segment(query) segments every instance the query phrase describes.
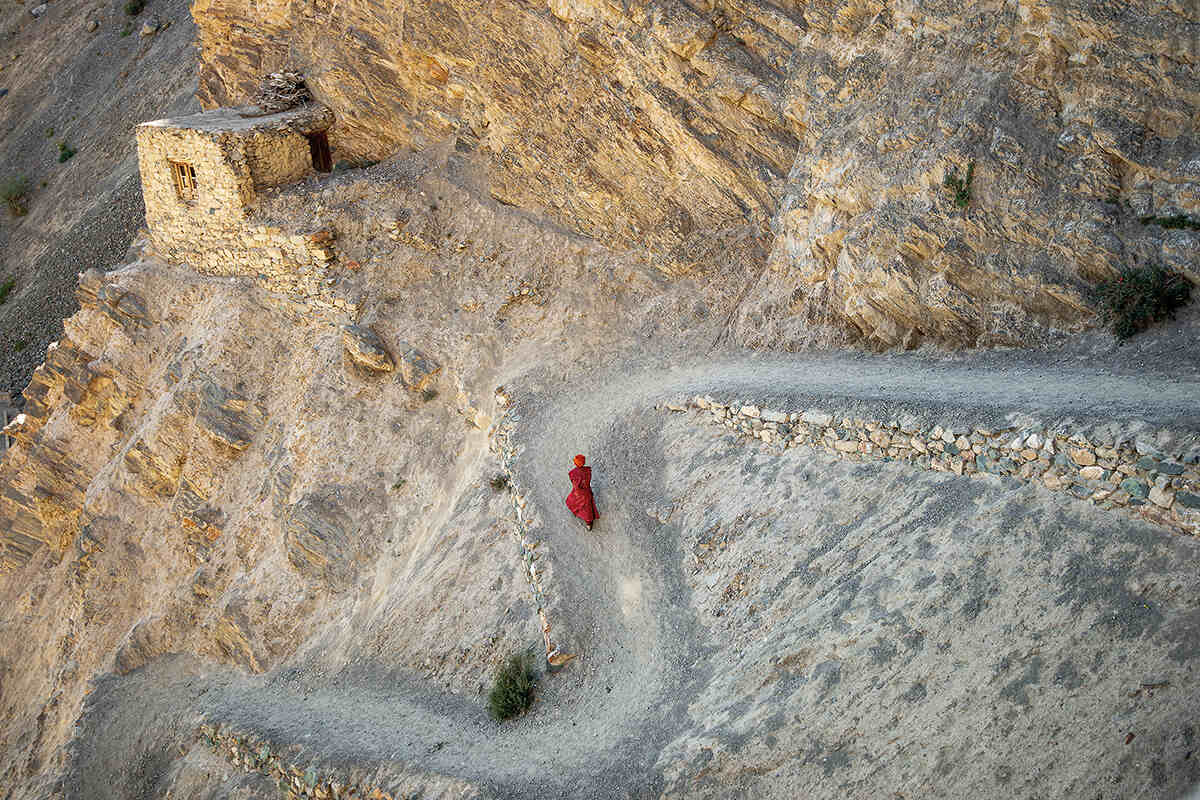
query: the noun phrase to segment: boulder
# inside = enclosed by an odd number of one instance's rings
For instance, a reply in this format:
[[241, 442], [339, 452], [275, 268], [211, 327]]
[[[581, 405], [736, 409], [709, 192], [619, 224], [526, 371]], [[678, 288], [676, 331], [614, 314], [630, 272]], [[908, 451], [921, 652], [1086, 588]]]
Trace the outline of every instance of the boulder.
[[441, 369], [441, 365], [415, 347], [406, 342], [400, 342], [401, 354], [399, 358], [399, 366], [402, 379], [405, 386], [416, 391], [422, 391], [427, 388], [437, 374]]
[[265, 421], [265, 413], [241, 395], [208, 380], [200, 389], [196, 425], [216, 441], [236, 451], [244, 451]]
[[309, 493], [289, 509], [285, 527], [287, 558], [297, 572], [310, 580], [323, 583], [336, 590], [346, 588], [356, 576], [357, 568], [351, 536], [353, 524], [349, 516], [331, 497]]
[[346, 355], [353, 364], [369, 372], [381, 373], [394, 371], [395, 362], [378, 335], [369, 327], [354, 325], [345, 325], [342, 330], [342, 339]]

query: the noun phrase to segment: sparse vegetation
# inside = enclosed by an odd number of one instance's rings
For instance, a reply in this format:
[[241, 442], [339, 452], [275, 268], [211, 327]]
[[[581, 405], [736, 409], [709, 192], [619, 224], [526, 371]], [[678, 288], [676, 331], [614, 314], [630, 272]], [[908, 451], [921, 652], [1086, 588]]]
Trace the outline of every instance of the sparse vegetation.
[[133, 32], [133, 28], [132, 23], [126, 23], [126, 24], [121, 31], [120, 34], [121, 37], [127, 37]]
[[124, 12], [129, 16], [135, 16], [141, 13], [145, 6], [145, 0], [127, 0], [124, 6]]
[[952, 191], [955, 205], [960, 208], [965, 209], [970, 204], [975, 164], [973, 160], [968, 166], [964, 178], [959, 178], [957, 166], [945, 175], [943, 186]]
[[15, 288], [15, 279], [10, 277], [1, 282], [0, 283], [0, 305], [4, 304], [14, 288]]
[[504, 721], [525, 713], [533, 704], [536, 682], [536, 676], [532, 667], [532, 660], [527, 653], [519, 653], [510, 657], [503, 667], [497, 672], [488, 699], [488, 706], [490, 715], [498, 721]]
[[45, 132], [45, 135], [47, 139], [53, 138], [55, 131], [54, 127], [48, 127]]
[[400, 491], [405, 486], [407, 482], [405, 478], [398, 478], [391, 487], [391, 491]]
[[1179, 229], [1200, 230], [1200, 221], [1183, 214], [1178, 214], [1169, 217], [1147, 216], [1140, 217], [1139, 220], [1142, 224], [1153, 224], [1168, 229]]
[[507, 476], [503, 474], [494, 475], [489, 482], [492, 489], [496, 492], [502, 492], [507, 488], [509, 484]]
[[67, 161], [75, 155], [77, 151], [71, 147], [66, 140], [63, 140], [58, 143], [59, 156], [58, 154], [58, 161], [62, 163]]
[[1154, 264], [1142, 267], [1130, 267], [1123, 270], [1116, 278], [1101, 284], [1098, 288], [1102, 307], [1113, 324], [1113, 330], [1119, 339], [1126, 339], [1147, 328], [1152, 324], [1173, 316], [1175, 311], [1189, 302], [1192, 288], [1190, 281], [1179, 273]]
[[15, 217], [24, 216], [27, 212], [27, 198], [28, 182], [24, 176], [14, 176], [6, 179], [0, 183], [0, 197], [7, 206], [11, 215]]

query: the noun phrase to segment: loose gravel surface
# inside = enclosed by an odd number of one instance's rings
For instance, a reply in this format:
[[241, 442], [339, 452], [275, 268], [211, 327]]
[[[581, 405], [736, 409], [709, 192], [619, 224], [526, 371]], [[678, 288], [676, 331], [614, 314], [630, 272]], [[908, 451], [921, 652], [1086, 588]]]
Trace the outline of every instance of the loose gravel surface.
[[91, 268], [107, 271], [126, 262], [126, 256], [136, 232], [145, 223], [139, 176], [135, 173], [125, 177], [114, 190], [88, 212], [81, 221], [47, 247], [36, 261], [36, 286], [20, 295], [4, 321], [8, 334], [5, 338], [9, 346], [0, 350], [0, 389], [15, 397], [24, 389], [33, 370], [44, 361], [48, 345], [62, 336], [64, 320], [79, 309], [74, 294], [78, 274]]
[[[16, 289], [0, 307], [0, 390], [19, 396], [35, 367], [44, 360], [47, 345], [61, 336], [64, 319], [76, 310], [74, 291], [78, 274], [92, 267], [107, 271], [126, 262], [129, 244], [144, 221], [133, 128], [136, 124], [186, 110], [198, 110], [194, 95], [196, 64], [193, 46], [195, 31], [186, 0], [158, 0], [134, 19], [128, 16], [121, 0], [99, 3], [76, 0], [56, 0], [39, 19], [30, 15], [31, 4], [12, 4], [1, 9], [4, 70], [0, 74], [0, 87], [8, 91], [0, 100], [0, 179], [22, 175], [27, 181], [28, 215], [17, 218], [0, 212], [0, 281], [13, 277]], [[137, 31], [152, 14], [168, 27], [144, 38]], [[59, 161], [59, 142], [77, 151], [67, 161]]]
[[[689, 704], [702, 696], [729, 655], [698, 613], [682, 531], [659, 523], [650, 513], [664, 502], [664, 477], [680, 457], [661, 437], [667, 417], [653, 406], [693, 392], [733, 392], [777, 407], [869, 408], [878, 415], [906, 413], [987, 423], [1025, 414], [1044, 419], [1168, 426], [1186, 435], [1200, 429], [1200, 381], [1125, 376], [995, 355], [975, 363], [934, 363], [917, 358], [779, 357], [714, 361], [682, 366], [648, 364], [592, 374], [585, 383], [566, 385], [534, 376], [515, 384], [517, 438], [525, 447], [514, 470], [520, 484], [529, 489], [552, 558], [547, 590], [557, 598], [556, 639], [579, 659], [545, 680], [533, 713], [501, 727], [490, 721], [478, 701], [358, 674], [319, 677], [297, 668], [254, 679], [178, 656], [162, 660], [128, 676], [103, 678], [89, 699], [66, 787], [67, 797], [135, 797], [156, 785], [179, 742], [187, 741], [201, 717], [259, 732], [278, 744], [299, 745], [324, 764], [398, 764], [471, 780], [493, 795], [508, 797], [653, 797], [666, 787], [663, 749], [702, 728], [723, 725]], [[591, 535], [573, 523], [562, 502], [569, 459], [578, 451], [591, 455], [601, 519]], [[1143, 525], [1130, 547], [1143, 547], [1164, 570], [1192, 584], [1200, 543]], [[904, 527], [936, 540], [960, 529], [953, 503], [923, 523], [919, 503]], [[1111, 575], [1087, 573], [1071, 576], [1075, 588], [1089, 597], [1112, 594]], [[1036, 524], [1053, 531], [1088, 525], [1047, 507]], [[1195, 613], [1168, 611], [1172, 635], [1196, 627]], [[132, 759], [153, 760], [157, 753], [163, 768], [131, 775], [123, 766]], [[1045, 647], [1071, 649], [1079, 644], [1049, 639]], [[999, 784], [979, 796], [1010, 796]], [[1150, 648], [1132, 640], [1112, 647]], [[1051, 720], [1071, 724], [1069, 710]], [[950, 640], [962, 632], [932, 631]], [[1190, 689], [1176, 703], [1196, 700]], [[795, 607], [798, 624], [810, 613]], [[854, 483], [849, 473], [828, 478]], [[1073, 759], [1062, 753], [1063, 770]]]

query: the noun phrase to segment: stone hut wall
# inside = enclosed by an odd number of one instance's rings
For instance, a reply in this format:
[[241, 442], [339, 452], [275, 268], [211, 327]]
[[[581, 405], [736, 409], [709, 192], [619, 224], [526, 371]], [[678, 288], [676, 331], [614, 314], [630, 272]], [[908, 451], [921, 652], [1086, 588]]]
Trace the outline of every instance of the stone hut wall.
[[[245, 209], [255, 200], [254, 187], [241, 140], [234, 136], [209, 134], [186, 129], [142, 125], [137, 130], [138, 155], [147, 221], [156, 244], [161, 246], [164, 239], [193, 239], [201, 231], [216, 225], [238, 224], [246, 218]], [[178, 196], [172, 175], [171, 161], [187, 163], [194, 168], [196, 177], [196, 197], [187, 202]]]
[[245, 139], [245, 152], [254, 188], [273, 187], [295, 182], [312, 172], [311, 152], [307, 137], [294, 131], [259, 131]]
[[[327, 231], [294, 232], [254, 223], [250, 215], [256, 189], [297, 181], [313, 170], [307, 137], [293, 131], [274, 129], [248, 132], [206, 131], [149, 124], [137, 128], [138, 153], [150, 239], [157, 255], [172, 263], [185, 264], [204, 275], [250, 277], [264, 289], [317, 308], [345, 312], [353, 309], [345, 298], [334, 297], [325, 284], [334, 256], [332, 237]], [[196, 170], [196, 199], [187, 202], [178, 196], [169, 162], [186, 162]]]

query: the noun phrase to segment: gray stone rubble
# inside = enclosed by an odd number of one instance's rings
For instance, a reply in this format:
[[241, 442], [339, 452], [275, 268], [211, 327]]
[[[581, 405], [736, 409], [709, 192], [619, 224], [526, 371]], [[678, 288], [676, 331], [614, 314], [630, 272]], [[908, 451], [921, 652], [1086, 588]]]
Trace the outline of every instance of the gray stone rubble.
[[725, 403], [710, 396], [696, 396], [684, 404], [668, 405], [670, 411], [687, 412], [775, 448], [809, 447], [852, 460], [904, 461], [917, 468], [979, 478], [989, 475], [1038, 483], [1052, 491], [1065, 493], [1105, 509], [1122, 510], [1191, 535], [1200, 535], [1200, 467], [1194, 454], [1164, 454], [1150, 439], [1138, 438], [1132, 441], [1092, 440], [1081, 433], [1032, 427], [1010, 427], [1002, 429], [934, 426], [928, 429], [911, 419], [884, 421], [840, 416], [823, 409], [784, 412], [735, 401]]

